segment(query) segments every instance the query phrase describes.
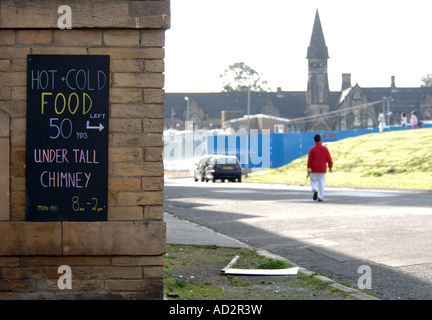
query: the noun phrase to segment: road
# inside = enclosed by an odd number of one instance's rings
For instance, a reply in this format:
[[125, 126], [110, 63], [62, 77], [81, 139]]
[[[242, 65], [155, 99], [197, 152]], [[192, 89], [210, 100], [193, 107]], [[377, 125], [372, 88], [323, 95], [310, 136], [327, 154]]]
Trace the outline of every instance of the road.
[[279, 184], [237, 183], [217, 183], [193, 182], [192, 177], [183, 179], [165, 179], [165, 211], [205, 226], [257, 248], [262, 248], [279, 255], [284, 256], [303, 267], [333, 277], [338, 280], [350, 282], [356, 288], [360, 286], [378, 294], [381, 299], [432, 299], [432, 192], [411, 192], [360, 190], [327, 187], [325, 201], [320, 203], [313, 201], [309, 186], [290, 186]]

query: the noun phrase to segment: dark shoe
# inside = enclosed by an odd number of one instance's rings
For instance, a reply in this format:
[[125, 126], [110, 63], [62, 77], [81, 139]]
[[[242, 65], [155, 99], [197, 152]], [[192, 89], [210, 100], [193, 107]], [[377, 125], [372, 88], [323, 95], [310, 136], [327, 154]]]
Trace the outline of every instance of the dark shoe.
[[319, 202], [323, 202], [323, 199], [319, 198], [318, 201]]
[[315, 191], [313, 195], [313, 200], [317, 200], [317, 195], [319, 194]]

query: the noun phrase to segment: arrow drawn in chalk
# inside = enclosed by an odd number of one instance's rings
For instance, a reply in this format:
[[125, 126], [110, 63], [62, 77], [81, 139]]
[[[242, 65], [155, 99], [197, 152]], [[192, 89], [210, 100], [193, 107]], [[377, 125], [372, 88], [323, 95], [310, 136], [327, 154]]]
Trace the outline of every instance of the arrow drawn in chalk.
[[86, 129], [99, 129], [97, 130], [101, 131], [105, 128], [104, 127], [100, 122], [98, 126], [90, 126], [90, 121], [87, 121], [86, 124]]

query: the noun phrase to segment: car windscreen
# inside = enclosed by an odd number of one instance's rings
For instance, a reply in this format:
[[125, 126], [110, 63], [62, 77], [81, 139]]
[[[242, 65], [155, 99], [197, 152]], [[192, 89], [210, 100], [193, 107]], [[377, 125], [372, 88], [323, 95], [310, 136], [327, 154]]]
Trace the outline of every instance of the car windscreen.
[[216, 164], [224, 165], [227, 164], [236, 164], [238, 163], [236, 158], [217, 158], [216, 160]]

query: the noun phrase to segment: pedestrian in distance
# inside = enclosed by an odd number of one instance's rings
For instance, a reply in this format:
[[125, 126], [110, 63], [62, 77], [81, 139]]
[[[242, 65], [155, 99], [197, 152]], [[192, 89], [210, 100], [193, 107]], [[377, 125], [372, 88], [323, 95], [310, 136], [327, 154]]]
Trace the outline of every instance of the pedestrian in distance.
[[418, 119], [415, 111], [412, 111], [411, 113], [411, 117], [410, 121], [412, 125], [412, 129], [417, 129], [418, 121]]
[[379, 132], [383, 132], [384, 129], [386, 125], [385, 122], [385, 116], [382, 110], [381, 111], [380, 109], [378, 118], [379, 126]]
[[402, 130], [406, 130], [407, 122], [407, 117], [405, 113], [402, 113], [401, 116], [401, 122]]
[[322, 145], [321, 137], [318, 133], [314, 137], [315, 145], [309, 150], [307, 164], [307, 178], [311, 177], [310, 178], [313, 195], [313, 200], [317, 200], [321, 203], [324, 199], [325, 189], [325, 183], [327, 168], [327, 164], [330, 172], [332, 172], [333, 162], [329, 151], [327, 147]]
[[417, 127], [419, 128], [423, 128], [423, 123], [419, 118], [417, 119], [418, 123]]

